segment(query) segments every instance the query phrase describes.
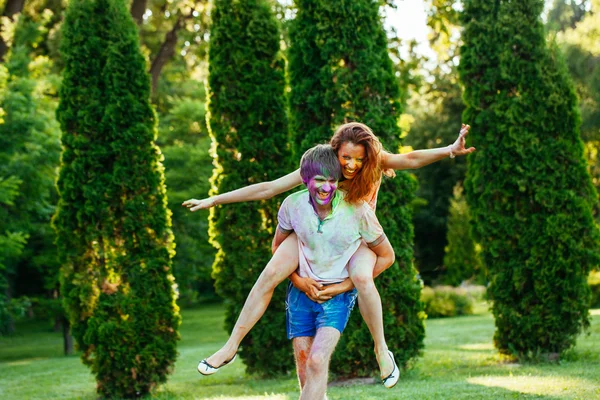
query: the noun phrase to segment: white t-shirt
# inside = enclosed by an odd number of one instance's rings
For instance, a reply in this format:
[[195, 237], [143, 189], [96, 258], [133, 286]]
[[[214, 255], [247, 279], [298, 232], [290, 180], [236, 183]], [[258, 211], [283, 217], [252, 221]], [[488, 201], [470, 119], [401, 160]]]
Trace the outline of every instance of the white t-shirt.
[[311, 203], [308, 190], [303, 190], [287, 197], [281, 205], [278, 215], [279, 229], [285, 232], [293, 231], [297, 233], [299, 249], [299, 276], [308, 277], [325, 284], [341, 282], [349, 276], [347, 268], [347, 264], [360, 245], [362, 239], [372, 248], [383, 241], [385, 236], [374, 211], [364, 202], [359, 205], [352, 205], [343, 200], [343, 193], [338, 189], [332, 202], [332, 211], [324, 220], [320, 220]]

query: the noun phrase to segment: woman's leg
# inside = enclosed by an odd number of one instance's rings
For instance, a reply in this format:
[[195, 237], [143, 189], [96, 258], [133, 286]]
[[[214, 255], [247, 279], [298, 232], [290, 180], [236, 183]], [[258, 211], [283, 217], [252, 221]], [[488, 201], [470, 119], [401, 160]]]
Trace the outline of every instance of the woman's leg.
[[235, 355], [242, 340], [262, 316], [271, 300], [274, 291], [277, 285], [283, 281], [297, 269], [299, 260], [298, 255], [298, 245], [296, 233], [291, 233], [280, 245], [264, 269], [250, 292], [229, 338], [225, 345], [214, 354], [207, 359], [208, 364], [215, 366], [221, 366], [224, 362], [229, 360]]
[[363, 242], [349, 262], [349, 269], [350, 277], [358, 292], [358, 299], [359, 309], [364, 320], [374, 340], [375, 348], [374, 346], [375, 353], [380, 369], [382, 378], [392, 373], [394, 366], [388, 352], [387, 344], [385, 340], [383, 322], [381, 299], [373, 280], [373, 270], [377, 257]]

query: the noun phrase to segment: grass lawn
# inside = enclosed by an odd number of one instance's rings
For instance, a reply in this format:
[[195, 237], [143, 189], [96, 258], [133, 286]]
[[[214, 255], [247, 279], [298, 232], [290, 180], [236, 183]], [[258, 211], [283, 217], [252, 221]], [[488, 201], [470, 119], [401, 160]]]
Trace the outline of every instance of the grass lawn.
[[[600, 310], [593, 310], [591, 334], [580, 337], [576, 348], [559, 364], [520, 365], [503, 363], [493, 348], [492, 339], [494, 329], [492, 316], [484, 311], [474, 316], [431, 320], [427, 322], [426, 348], [423, 356], [412, 370], [405, 373], [396, 387], [390, 390], [373, 384], [330, 387], [328, 391], [329, 399], [588, 399], [600, 399]], [[160, 388], [152, 397], [158, 399], [236, 399], [243, 400], [266, 399], [296, 399], [299, 394], [296, 378], [292, 375], [270, 380], [262, 380], [244, 375], [244, 366], [240, 359], [217, 374], [209, 377], [201, 377], [195, 370], [198, 361], [217, 349], [225, 340], [226, 334], [223, 328], [223, 308], [220, 304], [183, 311], [182, 338], [175, 370], [168, 383]], [[19, 331], [24, 333], [11, 337], [0, 337], [0, 399], [96, 399], [95, 382], [88, 369], [81, 364], [78, 356], [66, 357], [62, 355], [62, 338], [60, 334], [52, 332], [47, 324], [29, 322], [18, 326]]]

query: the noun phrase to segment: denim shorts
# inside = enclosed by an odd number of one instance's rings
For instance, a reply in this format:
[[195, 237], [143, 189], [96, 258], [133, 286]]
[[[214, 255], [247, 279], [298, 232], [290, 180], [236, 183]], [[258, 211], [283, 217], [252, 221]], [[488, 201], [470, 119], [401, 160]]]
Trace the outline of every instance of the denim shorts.
[[357, 296], [356, 289], [340, 294], [321, 304], [314, 302], [303, 293], [293, 286], [290, 281], [287, 292], [286, 303], [286, 327], [288, 339], [292, 339], [296, 337], [314, 337], [318, 328], [331, 327], [337, 329], [341, 334], [347, 324], [351, 312], [355, 304]]

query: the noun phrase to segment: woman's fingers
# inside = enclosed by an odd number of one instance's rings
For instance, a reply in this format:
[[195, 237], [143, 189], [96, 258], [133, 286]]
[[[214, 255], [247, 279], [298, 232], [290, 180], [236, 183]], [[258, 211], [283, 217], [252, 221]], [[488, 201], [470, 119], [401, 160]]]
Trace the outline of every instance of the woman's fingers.
[[191, 200], [187, 200], [182, 203], [182, 206], [184, 206], [188, 208], [194, 207], [195, 206], [202, 202], [199, 200], [193, 199], [189, 199]]
[[213, 201], [211, 197], [207, 199], [199, 200], [194, 199], [188, 200], [182, 203], [182, 206], [184, 206], [188, 208], [193, 212], [202, 209], [206, 209], [214, 206], [214, 199]]

